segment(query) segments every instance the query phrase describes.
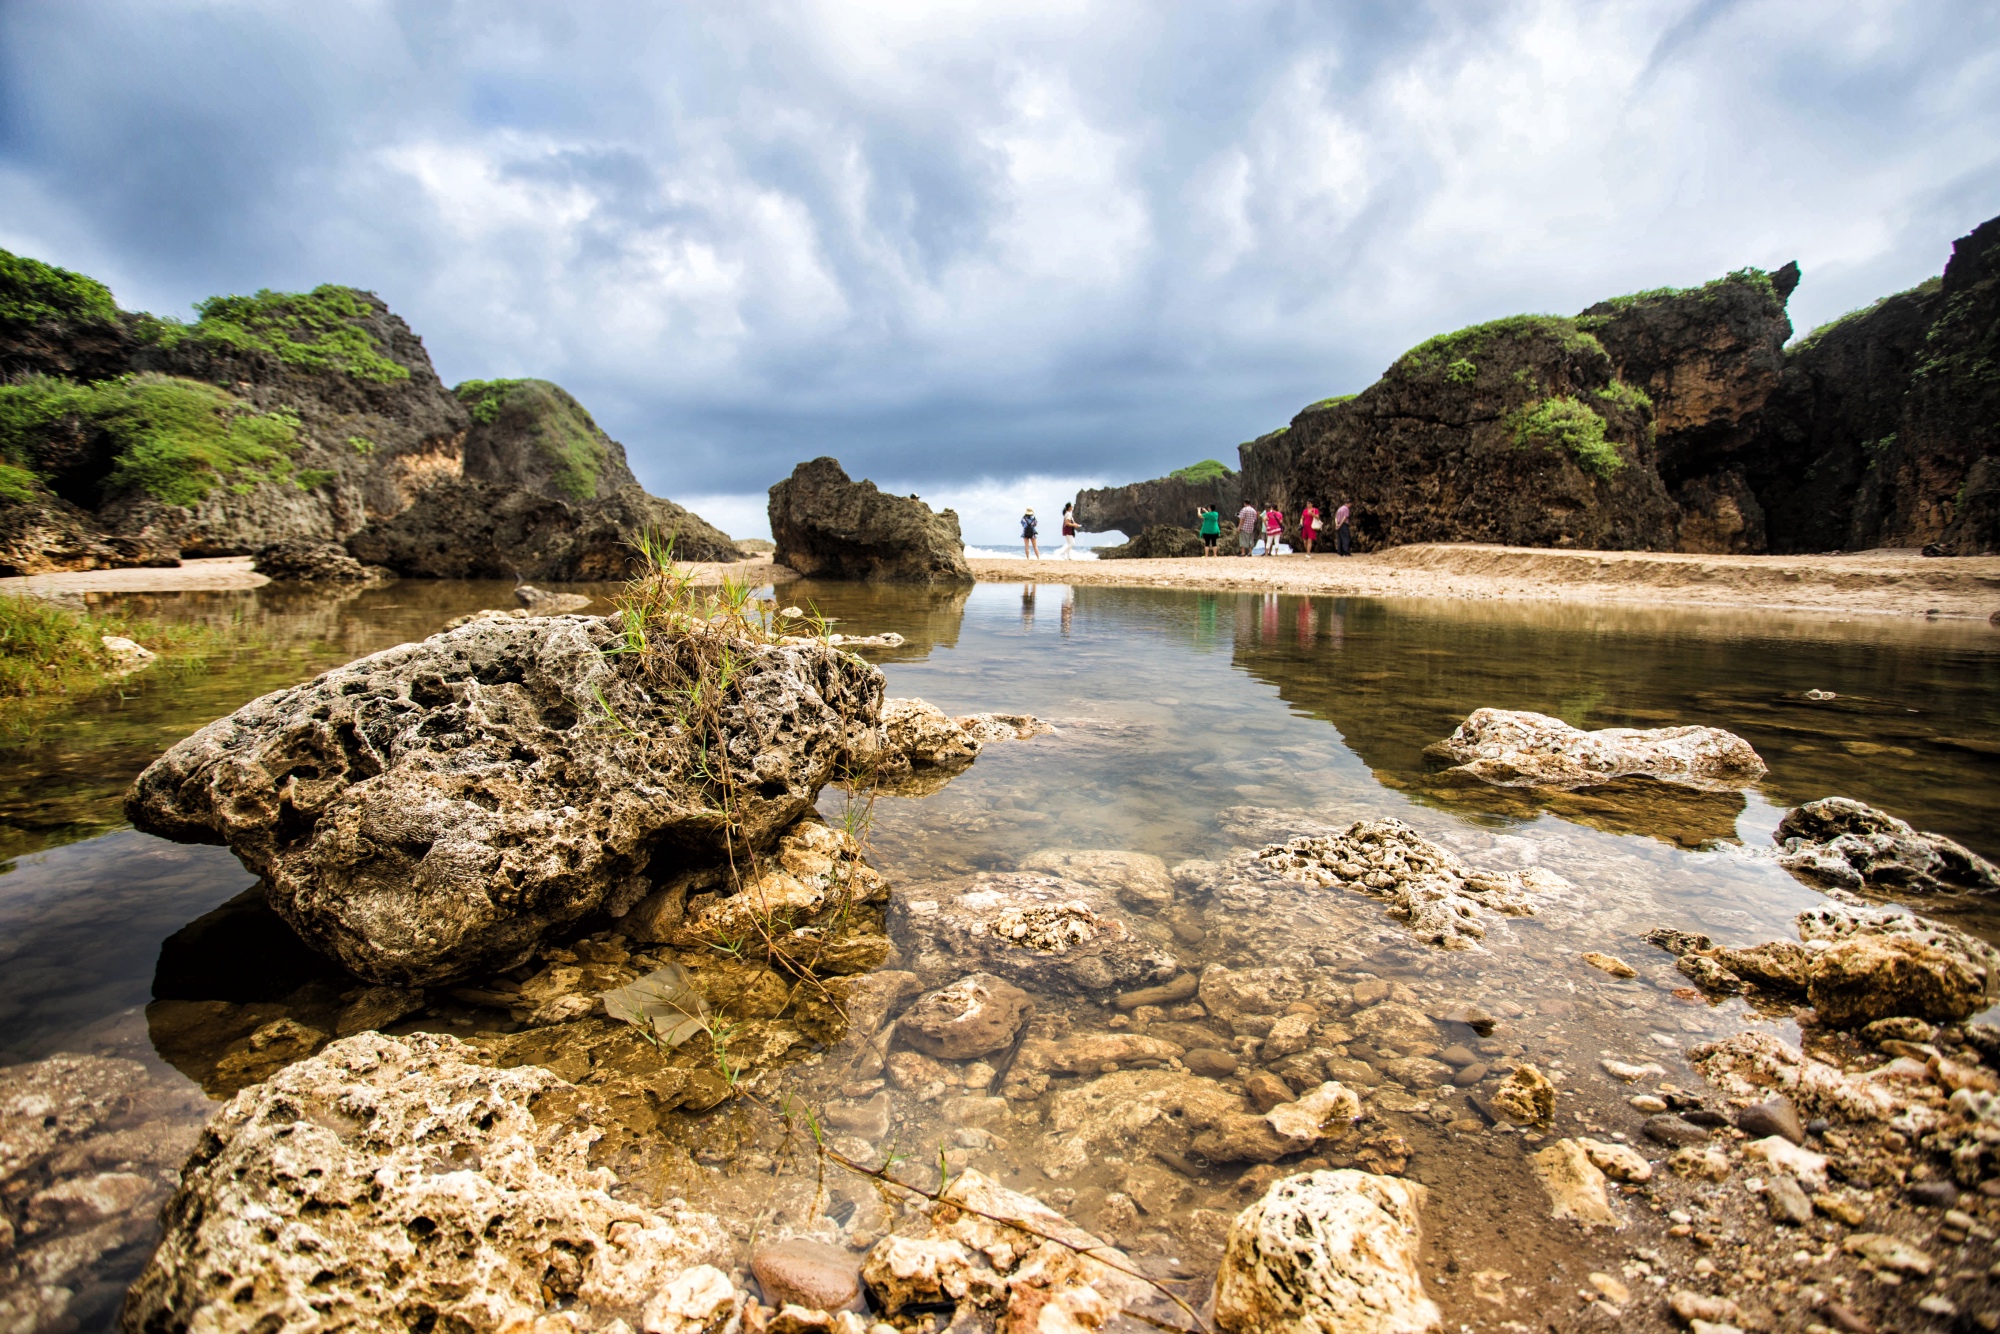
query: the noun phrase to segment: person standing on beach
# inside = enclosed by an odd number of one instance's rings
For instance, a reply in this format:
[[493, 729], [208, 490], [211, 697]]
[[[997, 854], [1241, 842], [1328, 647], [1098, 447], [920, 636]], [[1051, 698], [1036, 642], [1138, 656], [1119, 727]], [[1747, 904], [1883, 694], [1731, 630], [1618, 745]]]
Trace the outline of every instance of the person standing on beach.
[[1203, 544], [1203, 557], [1213, 557], [1219, 554], [1217, 546], [1221, 529], [1221, 518], [1218, 510], [1210, 506], [1199, 507], [1199, 529]]
[[1259, 511], [1252, 505], [1246, 501], [1237, 516], [1238, 536], [1238, 556], [1249, 556], [1257, 540], [1257, 529], [1259, 521]]
[[1066, 560], [1073, 559], [1073, 552], [1075, 536], [1078, 531], [1078, 526], [1073, 517], [1073, 503], [1065, 503], [1061, 519], [1061, 529], [1063, 540], [1062, 558]]
[[1345, 557], [1351, 555], [1351, 534], [1349, 523], [1351, 508], [1348, 503], [1343, 502], [1336, 511], [1333, 518], [1338, 556]]
[[1265, 556], [1275, 556], [1282, 536], [1284, 518], [1281, 510], [1274, 505], [1264, 513]]
[[1308, 501], [1301, 514], [1300, 525], [1300, 533], [1304, 551], [1309, 557], [1312, 553], [1320, 518], [1320, 513], [1312, 502]]
[[1020, 522], [1024, 549], [1024, 558], [1040, 558], [1037, 539], [1038, 525], [1032, 508], [1027, 508]]

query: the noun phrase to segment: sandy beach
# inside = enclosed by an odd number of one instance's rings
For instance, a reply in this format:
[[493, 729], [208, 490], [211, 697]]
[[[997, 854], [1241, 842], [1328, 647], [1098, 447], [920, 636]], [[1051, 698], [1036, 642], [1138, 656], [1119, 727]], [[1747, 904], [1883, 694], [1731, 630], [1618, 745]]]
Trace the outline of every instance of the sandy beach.
[[1708, 608], [1747, 608], [1856, 615], [1989, 619], [2000, 612], [2000, 557], [1925, 558], [1913, 551], [1879, 551], [1837, 555], [1735, 556], [1553, 550], [1467, 544], [1421, 544], [1341, 559], [1333, 555], [1089, 561], [974, 559], [969, 562], [980, 581], [1122, 585], [1323, 595], [1665, 605]]

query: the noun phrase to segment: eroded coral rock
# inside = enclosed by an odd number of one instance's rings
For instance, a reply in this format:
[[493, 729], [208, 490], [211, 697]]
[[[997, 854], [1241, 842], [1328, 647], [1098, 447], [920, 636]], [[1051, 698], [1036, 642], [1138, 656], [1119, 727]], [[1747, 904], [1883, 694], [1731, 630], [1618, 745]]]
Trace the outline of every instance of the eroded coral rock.
[[307, 941], [373, 982], [417, 986], [511, 968], [550, 933], [596, 911], [625, 912], [651, 890], [663, 846], [700, 865], [721, 862], [725, 825], [713, 775], [726, 754], [739, 826], [753, 843], [765, 844], [807, 811], [854, 737], [874, 727], [883, 679], [876, 669], [826, 646], [735, 645], [741, 666], [719, 717], [719, 740], [692, 737], [678, 708], [648, 677], [640, 655], [612, 652], [624, 642], [615, 620], [560, 618], [481, 622], [377, 654], [253, 702], [176, 745], [141, 775], [126, 806], [138, 827], [178, 841], [223, 842], [264, 879], [271, 904]]
[[1807, 803], [1789, 812], [1781, 822], [1774, 837], [1782, 850], [1779, 862], [1801, 880], [1822, 889], [1870, 890], [1886, 893], [1991, 893], [2000, 890], [2000, 867], [1943, 835], [1919, 832], [1900, 819], [1853, 799], [1833, 797]]
[[[362, 1033], [239, 1093], [211, 1122], [165, 1213], [162, 1243], [127, 1297], [122, 1323], [127, 1330], [279, 1328], [310, 1310], [315, 1321], [365, 1327], [432, 1325], [485, 1333], [528, 1328], [562, 1310], [577, 1329], [655, 1325], [653, 1305], [675, 1281], [688, 1288], [696, 1266], [726, 1259], [727, 1234], [715, 1219], [672, 1201], [657, 1209], [622, 1202], [609, 1194], [616, 1178], [588, 1161], [603, 1113], [550, 1071], [531, 1065], [505, 1071], [474, 1063], [471, 1049], [447, 1036]], [[679, 1296], [740, 1301], [707, 1282]]]
[[1424, 1187], [1408, 1181], [1348, 1170], [1315, 1172], [1279, 1179], [1231, 1224], [1215, 1289], [1214, 1320], [1226, 1334], [1418, 1334], [1440, 1324], [1439, 1308], [1425, 1295], [1419, 1265]]
[[973, 971], [988, 971], [1035, 990], [1068, 994], [1109, 992], [1169, 981], [1179, 970], [1175, 956], [1135, 932], [1118, 917], [1109, 893], [1097, 887], [1034, 873], [990, 873], [912, 886], [890, 906], [890, 931], [908, 953], [913, 971], [940, 980]]
[[1426, 752], [1455, 762], [1454, 772], [1499, 786], [1529, 786], [1567, 790], [1605, 783], [1620, 777], [1644, 776], [1705, 790], [1739, 789], [1762, 777], [1767, 767], [1745, 740], [1721, 729], [1696, 726], [1649, 729], [1613, 728], [1585, 732], [1550, 716], [1530, 712], [1485, 708], [1470, 714], [1449, 737]]
[[1623, 1223], [1612, 1209], [1606, 1191], [1607, 1174], [1600, 1168], [1583, 1142], [1566, 1138], [1556, 1141], [1535, 1153], [1531, 1159], [1535, 1172], [1551, 1199], [1551, 1217], [1558, 1220], [1573, 1220], [1588, 1228], [1596, 1227], [1623, 1228]]
[[902, 1040], [926, 1054], [945, 1060], [963, 1060], [1004, 1049], [1013, 1043], [1033, 1006], [1029, 995], [1017, 987], [989, 974], [973, 974], [918, 998], [900, 1017], [898, 1032]]
[[1959, 1021], [1984, 1006], [1987, 980], [1983, 972], [1947, 951], [1904, 935], [1854, 937], [1830, 946], [1815, 958], [1808, 983], [1808, 996], [1823, 1022], [1839, 1027], [1853, 1027], [1891, 1016], [1912, 1016], [1931, 1021]]

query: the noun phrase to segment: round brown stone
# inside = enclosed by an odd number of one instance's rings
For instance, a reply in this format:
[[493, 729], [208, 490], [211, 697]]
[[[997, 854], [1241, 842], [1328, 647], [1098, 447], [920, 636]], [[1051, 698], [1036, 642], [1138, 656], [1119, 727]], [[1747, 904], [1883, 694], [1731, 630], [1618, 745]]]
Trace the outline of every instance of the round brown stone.
[[1026, 992], [991, 974], [975, 973], [920, 997], [901, 1015], [897, 1032], [909, 1046], [939, 1059], [960, 1060], [988, 1054], [1010, 1046], [1026, 1021], [1033, 1002]]
[[1186, 1052], [1182, 1060], [1190, 1073], [1211, 1078], [1222, 1078], [1235, 1074], [1239, 1065], [1238, 1058], [1230, 1052], [1212, 1048], [1197, 1048]]

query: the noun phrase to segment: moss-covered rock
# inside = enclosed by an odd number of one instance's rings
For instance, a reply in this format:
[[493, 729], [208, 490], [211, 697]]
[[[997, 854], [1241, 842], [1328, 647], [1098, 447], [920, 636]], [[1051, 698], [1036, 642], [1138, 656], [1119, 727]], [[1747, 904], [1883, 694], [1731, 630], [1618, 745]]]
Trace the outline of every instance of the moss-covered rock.
[[636, 484], [622, 445], [605, 434], [579, 402], [560, 386], [540, 379], [465, 381], [452, 391], [469, 412], [471, 423], [464, 448], [465, 476], [481, 480], [501, 481], [568, 500], [586, 500], [610, 495], [623, 486]]

